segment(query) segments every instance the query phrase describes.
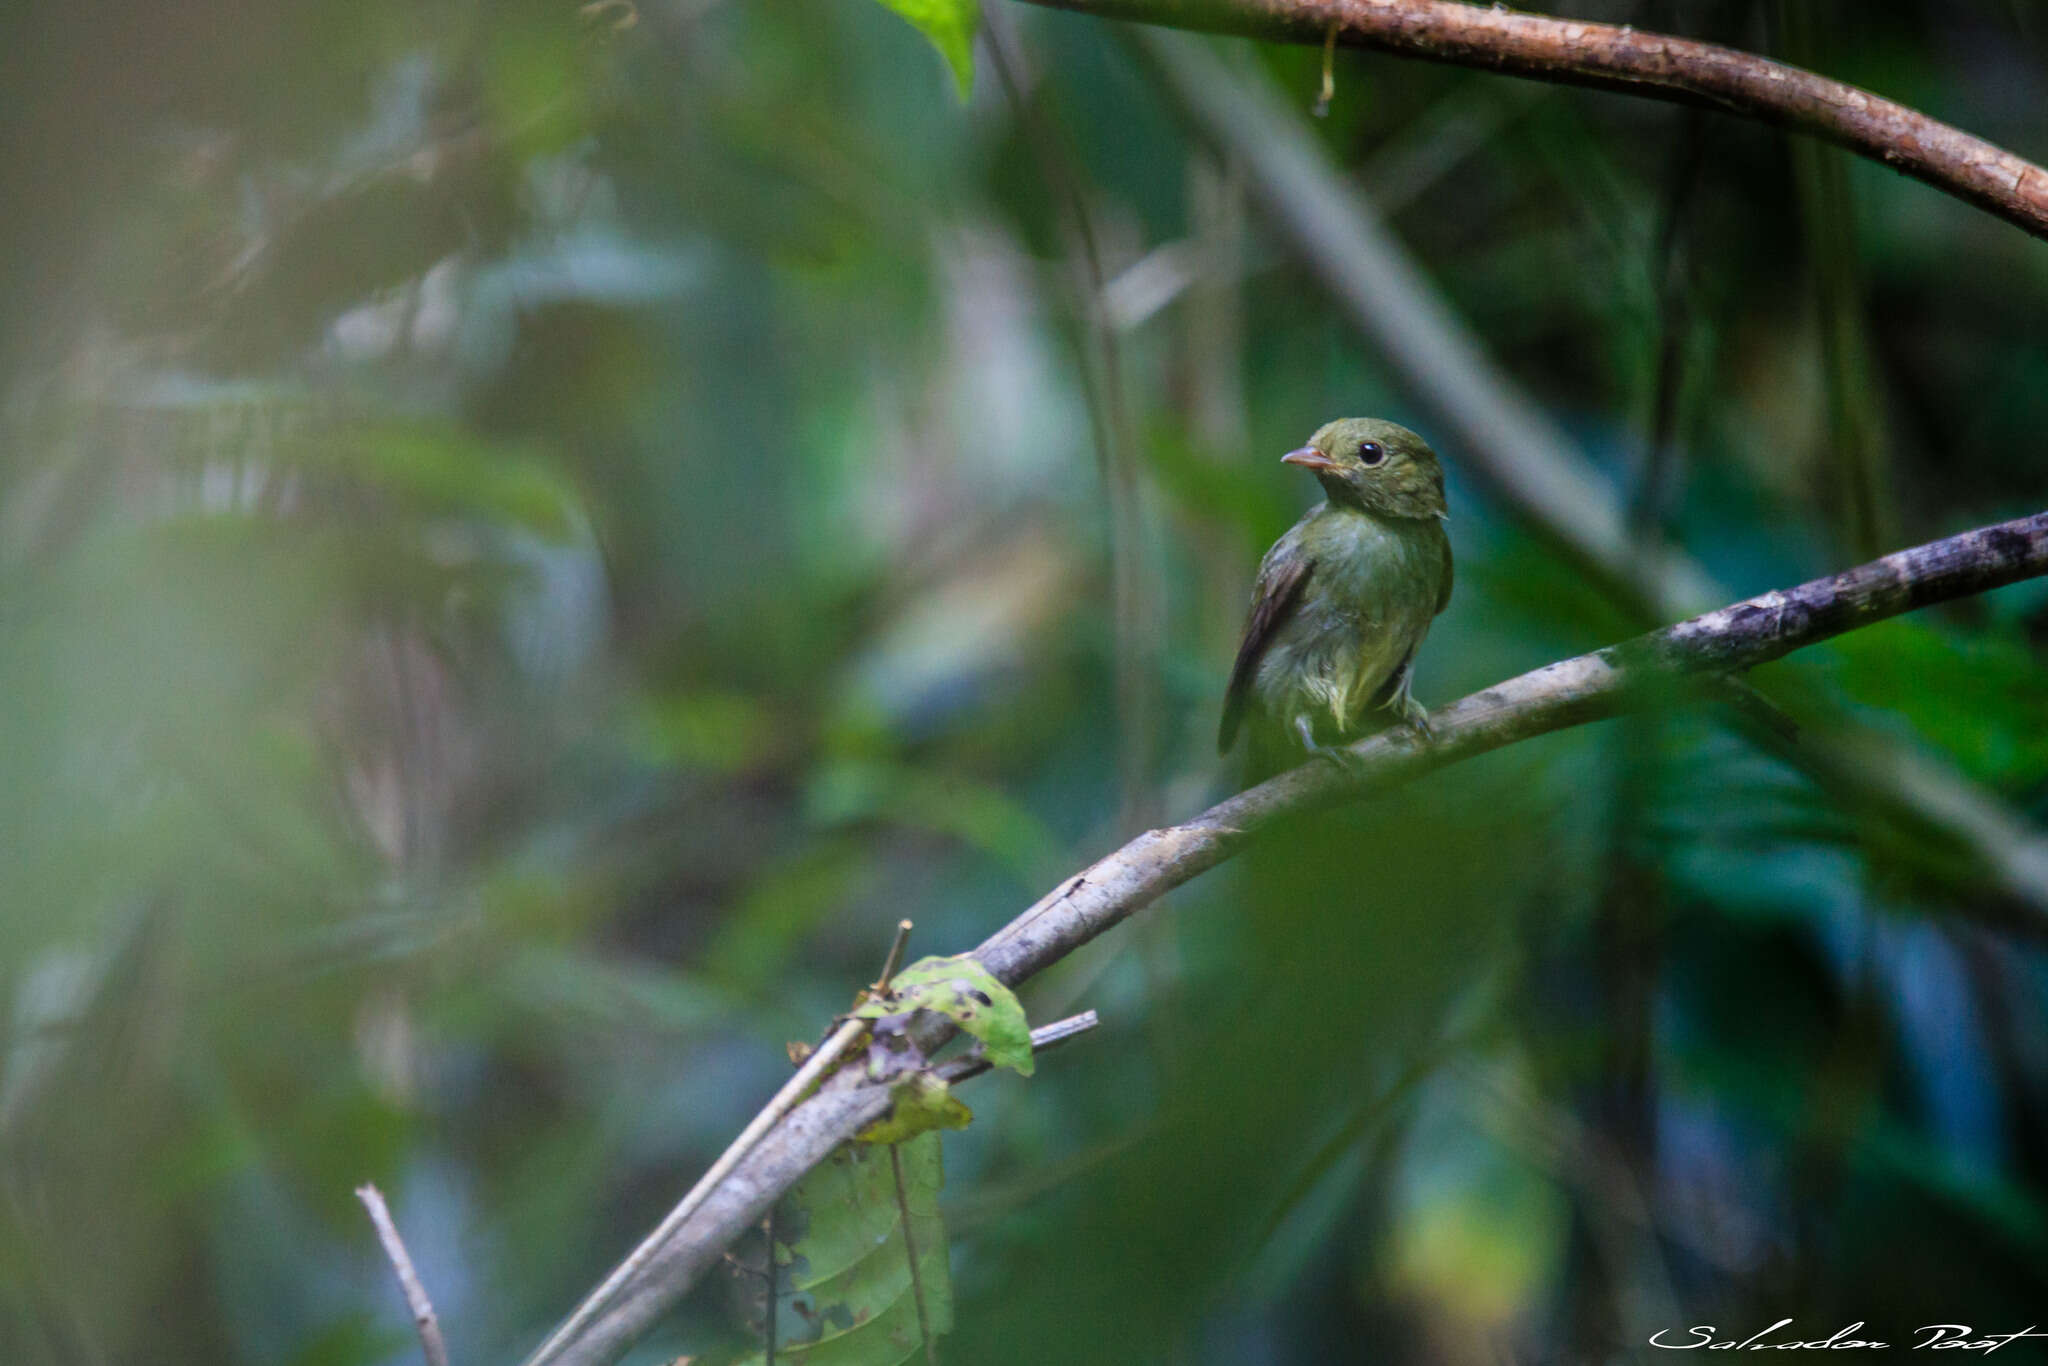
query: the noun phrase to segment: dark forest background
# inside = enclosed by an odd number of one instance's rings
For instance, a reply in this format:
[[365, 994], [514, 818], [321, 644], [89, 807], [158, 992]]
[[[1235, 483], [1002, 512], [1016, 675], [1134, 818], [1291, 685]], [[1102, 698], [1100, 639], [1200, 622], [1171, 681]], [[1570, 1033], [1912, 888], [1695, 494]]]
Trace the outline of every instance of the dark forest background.
[[[1334, 415], [1384, 414], [1433, 436], [1450, 470], [1458, 593], [1422, 655], [1416, 694], [1432, 704], [1653, 623], [1503, 501], [1270, 221], [1242, 157], [1217, 154], [1127, 30], [993, 0], [969, 99], [917, 30], [872, 1], [190, 3], [0, 8], [0, 1277], [0, 1361], [362, 1366], [418, 1353], [352, 1186], [385, 1185], [463, 1366], [514, 1360], [657, 1219], [787, 1074], [784, 1041], [816, 1037], [911, 917], [914, 953], [962, 951], [1125, 836], [1229, 791], [1212, 731], [1254, 564], [1314, 491], [1276, 458]], [[1833, 1330], [1856, 1319], [1900, 1345], [1928, 1322], [2018, 1330], [2048, 1305], [2048, 901], [1722, 707], [1694, 706], [1532, 741], [1291, 831], [1177, 894], [1024, 993], [1034, 1020], [1093, 1005], [1106, 1025], [1039, 1068], [968, 1087], [976, 1124], [945, 1141], [958, 1360], [1029, 1363], [1574, 1362], [1635, 1357], [1656, 1328]], [[1429, 286], [1597, 466], [1643, 538], [1684, 546], [1735, 598], [2048, 504], [2048, 245], [1875, 164], [1720, 114], [1342, 52], [1329, 117], [1313, 120], [1320, 53], [1218, 42], [1232, 81], [1270, 88], [1423, 265]], [[1845, 721], [1986, 798], [1996, 844], [2048, 886], [2048, 590], [2035, 583], [1856, 633], [1757, 678], [1809, 727]], [[2048, 155], [2048, 12], [2030, 2], [1562, 4], [1558, 8], [1763, 51], [1865, 85], [2033, 157]], [[744, 1348], [733, 1278], [713, 1276], [633, 1360]]]

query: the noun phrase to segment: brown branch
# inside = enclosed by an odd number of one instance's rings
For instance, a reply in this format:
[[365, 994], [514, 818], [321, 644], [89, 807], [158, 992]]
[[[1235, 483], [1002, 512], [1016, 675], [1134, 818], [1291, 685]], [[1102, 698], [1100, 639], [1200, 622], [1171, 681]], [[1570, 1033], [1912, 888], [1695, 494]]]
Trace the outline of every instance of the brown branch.
[[365, 1207], [394, 1271], [415, 1324], [427, 1366], [449, 1366], [449, 1359], [435, 1312], [380, 1190], [373, 1184], [366, 1184], [355, 1189], [355, 1194]]
[[[1762, 596], [1519, 676], [1435, 711], [1429, 740], [1404, 726], [1357, 742], [1346, 767], [1313, 762], [1232, 797], [1184, 824], [1148, 831], [1055, 889], [973, 952], [996, 976], [1014, 987], [1178, 886], [1229, 858], [1263, 829], [1286, 816], [1372, 794], [1513, 742], [1660, 703], [1690, 680], [1712, 681], [1904, 612], [2048, 574], [2048, 511], [1886, 556], [1844, 573]], [[601, 1366], [614, 1361], [689, 1289], [701, 1272], [817, 1161], [889, 1107], [889, 1087], [866, 1082], [862, 1068], [848, 1068], [826, 1079], [819, 1092], [781, 1117], [684, 1216], [664, 1220], [664, 1236], [636, 1250], [633, 1274], [607, 1278], [614, 1292], [586, 1303], [574, 1317], [575, 1331], [559, 1330], [527, 1366]]]
[[1029, 0], [1094, 16], [1321, 46], [1334, 25], [1340, 43], [1439, 62], [1719, 109], [1814, 135], [1877, 161], [2048, 239], [2048, 171], [2010, 152], [1891, 100], [1800, 68], [1713, 44], [1612, 25], [1561, 19], [1445, 0]]

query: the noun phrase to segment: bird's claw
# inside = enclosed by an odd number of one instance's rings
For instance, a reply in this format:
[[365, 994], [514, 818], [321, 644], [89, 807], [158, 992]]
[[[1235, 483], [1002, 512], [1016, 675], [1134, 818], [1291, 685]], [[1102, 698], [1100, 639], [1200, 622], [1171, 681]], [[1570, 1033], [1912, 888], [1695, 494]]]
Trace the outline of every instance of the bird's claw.
[[1293, 728], [1306, 753], [1316, 758], [1330, 762], [1347, 775], [1355, 773], [1360, 757], [1347, 748], [1322, 744], [1315, 736], [1313, 725], [1306, 716], [1296, 716], [1293, 723]]
[[1363, 762], [1362, 757], [1347, 747], [1316, 744], [1310, 747], [1310, 753], [1317, 758], [1330, 762], [1342, 773], [1348, 776], [1354, 776], [1358, 773]]

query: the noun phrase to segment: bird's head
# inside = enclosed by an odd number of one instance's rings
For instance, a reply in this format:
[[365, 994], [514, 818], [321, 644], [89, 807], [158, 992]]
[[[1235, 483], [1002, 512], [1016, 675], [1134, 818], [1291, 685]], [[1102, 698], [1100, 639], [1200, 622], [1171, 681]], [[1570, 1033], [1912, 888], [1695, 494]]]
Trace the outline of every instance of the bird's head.
[[1369, 418], [1347, 418], [1330, 422], [1317, 431], [1308, 445], [1283, 455], [1282, 461], [1313, 471], [1332, 503], [1362, 508], [1386, 516], [1420, 519], [1447, 517], [1443, 470], [1435, 453], [1422, 437], [1392, 422]]

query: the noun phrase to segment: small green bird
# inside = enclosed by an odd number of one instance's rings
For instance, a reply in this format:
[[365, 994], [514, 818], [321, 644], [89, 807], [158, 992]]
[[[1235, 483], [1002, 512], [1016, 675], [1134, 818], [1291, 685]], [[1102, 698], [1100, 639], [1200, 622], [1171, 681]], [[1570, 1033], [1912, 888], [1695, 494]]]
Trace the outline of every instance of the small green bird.
[[1314, 473], [1327, 495], [1270, 548], [1260, 566], [1245, 632], [1229, 681], [1219, 732], [1219, 752], [1229, 751], [1248, 709], [1297, 738], [1310, 753], [1338, 759], [1342, 752], [1329, 747], [1370, 729], [1373, 709], [1385, 709], [1428, 733], [1427, 711], [1408, 694], [1415, 652], [1452, 594], [1453, 571], [1443, 473], [1437, 456], [1421, 436], [1388, 421], [1351, 417], [1325, 424], [1307, 445], [1281, 457]]

